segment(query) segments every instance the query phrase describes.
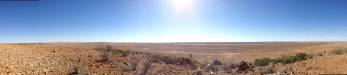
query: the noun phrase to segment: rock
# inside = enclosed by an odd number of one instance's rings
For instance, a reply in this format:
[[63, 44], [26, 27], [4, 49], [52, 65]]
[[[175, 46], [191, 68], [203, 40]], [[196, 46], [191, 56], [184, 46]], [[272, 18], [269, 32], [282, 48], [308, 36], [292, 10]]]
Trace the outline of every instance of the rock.
[[192, 75], [202, 75], [202, 73], [201, 69], [197, 69], [197, 70], [192, 71]]
[[275, 72], [273, 71], [273, 67], [269, 66], [265, 66], [263, 67], [259, 67], [258, 69], [261, 74], [267, 74]]
[[215, 72], [219, 70], [218, 69], [217, 66], [210, 64], [207, 65], [207, 70], [211, 72]]

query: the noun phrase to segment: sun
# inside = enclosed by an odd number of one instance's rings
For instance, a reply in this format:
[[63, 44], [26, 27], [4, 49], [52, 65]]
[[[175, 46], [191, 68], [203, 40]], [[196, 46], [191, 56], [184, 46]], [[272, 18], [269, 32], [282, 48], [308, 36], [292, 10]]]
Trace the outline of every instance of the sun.
[[178, 15], [188, 15], [193, 13], [194, 11], [194, 0], [170, 0], [175, 13]]

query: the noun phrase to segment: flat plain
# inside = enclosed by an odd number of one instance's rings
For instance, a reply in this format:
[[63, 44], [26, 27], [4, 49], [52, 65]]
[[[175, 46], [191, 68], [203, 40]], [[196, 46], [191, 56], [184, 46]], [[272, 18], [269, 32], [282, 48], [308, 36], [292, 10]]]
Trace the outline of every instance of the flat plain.
[[[50, 75], [71, 74], [80, 74], [85, 75], [89, 74], [124, 75], [193, 75], [200, 74], [204, 75], [209, 74], [223, 75], [228, 74], [273, 74], [285, 72], [285, 74], [346, 74], [347, 64], [347, 56], [342, 54], [334, 55], [328, 53], [335, 49], [342, 49], [347, 48], [347, 44], [343, 42], [211, 42], [189, 43], [116, 43], [94, 42], [92, 43], [27, 43], [5, 44], [0, 44], [0, 74], [46, 74]], [[257, 66], [253, 63], [255, 59], [265, 58], [269, 58], [273, 59], [285, 56], [295, 55], [297, 53], [305, 53], [313, 56], [313, 58], [293, 63], [285, 64], [273, 64], [266, 66]], [[263, 67], [271, 67], [271, 72], [263, 71]], [[242, 63], [246, 63], [248, 66], [246, 70], [242, 70]], [[221, 64], [211, 67], [217, 62], [221, 62]], [[236, 67], [229, 67], [232, 65], [236, 65]], [[241, 69], [237, 67], [241, 65]]]

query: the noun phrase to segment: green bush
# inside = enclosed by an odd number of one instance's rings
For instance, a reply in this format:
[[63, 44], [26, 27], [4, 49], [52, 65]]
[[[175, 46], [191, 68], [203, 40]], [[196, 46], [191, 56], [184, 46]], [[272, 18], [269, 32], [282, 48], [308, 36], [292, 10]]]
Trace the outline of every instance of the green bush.
[[311, 55], [309, 55], [305, 53], [298, 53], [294, 56], [283, 56], [279, 58], [274, 59], [266, 58], [256, 59], [254, 62], [255, 65], [260, 66], [265, 66], [270, 64], [271, 63], [275, 63], [273, 64], [280, 63], [287, 64], [292, 63], [303, 60], [305, 60], [313, 58], [313, 56]]
[[299, 59], [296, 58], [296, 56], [282, 56], [279, 60], [280, 63], [282, 63], [286, 64], [295, 62]]
[[297, 60], [304, 60], [308, 59], [308, 57], [309, 55], [305, 53], [301, 53], [303, 52], [299, 53], [298, 53], [295, 55]]
[[254, 62], [255, 65], [260, 66], [265, 66], [271, 63], [273, 61], [269, 58], [262, 58], [260, 59], [256, 59]]

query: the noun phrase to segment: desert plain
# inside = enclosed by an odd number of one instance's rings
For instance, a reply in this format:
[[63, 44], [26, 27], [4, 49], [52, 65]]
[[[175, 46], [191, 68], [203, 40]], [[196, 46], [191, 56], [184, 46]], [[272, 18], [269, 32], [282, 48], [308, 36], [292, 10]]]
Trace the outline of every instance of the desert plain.
[[[206, 42], [184, 43], [133, 43], [93, 42], [66, 43], [62, 42], [56, 43], [20, 43], [0, 44], [0, 74], [3, 75], [258, 75], [269, 74], [292, 75], [302, 75], [331, 74], [347, 74], [347, 55], [345, 50], [347, 47], [347, 42]], [[304, 53], [304, 58], [294, 57], [293, 62], [291, 58], [287, 59], [286, 56], [301, 56], [297, 53]], [[262, 58], [266, 58], [271, 59], [263, 64]]]

